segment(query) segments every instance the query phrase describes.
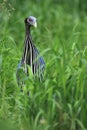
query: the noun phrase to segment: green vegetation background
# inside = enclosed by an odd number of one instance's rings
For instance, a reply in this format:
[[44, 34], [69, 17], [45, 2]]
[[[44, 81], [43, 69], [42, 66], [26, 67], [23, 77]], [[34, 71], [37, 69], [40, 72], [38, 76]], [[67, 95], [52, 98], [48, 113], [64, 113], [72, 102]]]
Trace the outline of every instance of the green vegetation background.
[[[0, 121], [0, 130], [10, 129], [31, 130], [87, 130], [87, 1], [85, 0], [39, 0], [0, 0]], [[24, 93], [21, 93], [19, 87], [17, 86], [16, 75], [17, 66], [20, 61], [23, 51], [24, 40], [25, 36], [25, 32], [24, 19], [31, 15], [35, 16], [38, 20], [38, 28], [36, 29], [32, 28], [32, 34], [35, 44], [40, 51], [44, 58], [46, 63], [46, 68], [45, 73], [44, 80], [41, 84], [37, 81], [33, 81], [32, 77], [27, 80], [25, 88], [30, 90], [30, 96], [28, 97], [25, 89]]]

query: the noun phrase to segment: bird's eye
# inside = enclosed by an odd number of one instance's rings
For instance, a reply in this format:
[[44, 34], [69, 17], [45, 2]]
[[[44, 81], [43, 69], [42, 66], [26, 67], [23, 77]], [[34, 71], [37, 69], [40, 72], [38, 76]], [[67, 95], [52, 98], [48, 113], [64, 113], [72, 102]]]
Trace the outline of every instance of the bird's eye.
[[33, 21], [30, 17], [29, 20], [31, 23]]

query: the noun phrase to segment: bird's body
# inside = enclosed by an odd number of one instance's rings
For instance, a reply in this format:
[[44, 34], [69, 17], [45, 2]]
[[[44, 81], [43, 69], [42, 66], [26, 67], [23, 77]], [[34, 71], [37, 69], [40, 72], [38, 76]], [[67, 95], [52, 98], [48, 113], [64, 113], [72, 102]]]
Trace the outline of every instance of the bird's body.
[[[35, 26], [36, 28], [36, 18], [32, 16], [31, 16], [25, 19], [25, 30], [26, 28], [25, 33], [25, 37], [24, 46], [24, 50], [23, 55], [21, 61], [18, 65], [18, 71], [22, 66], [24, 73], [25, 71], [26, 75], [29, 75], [28, 66], [29, 65], [33, 74], [33, 75], [38, 77], [40, 81], [42, 80], [45, 66], [45, 63], [43, 57], [41, 56], [40, 55], [38, 50], [34, 44], [32, 39], [30, 31], [31, 27], [31, 26]], [[20, 77], [17, 76], [18, 84], [20, 83]]]

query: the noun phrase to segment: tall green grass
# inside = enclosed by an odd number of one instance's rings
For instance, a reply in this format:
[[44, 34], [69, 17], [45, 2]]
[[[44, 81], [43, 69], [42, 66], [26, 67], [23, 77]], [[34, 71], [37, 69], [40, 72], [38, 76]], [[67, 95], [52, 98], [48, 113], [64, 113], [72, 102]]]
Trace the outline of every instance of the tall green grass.
[[[34, 1], [34, 0], [30, 1], [26, 0], [26, 1], [5, 0], [0, 3], [0, 120], [1, 118], [0, 127], [6, 130], [7, 123], [3, 123], [6, 124], [6, 128], [3, 124], [1, 126], [2, 122], [7, 122], [7, 120], [12, 124], [14, 128], [18, 127], [21, 130], [87, 130], [87, 103], [86, 105], [87, 97], [87, 86], [86, 88], [87, 82], [87, 22], [86, 7], [84, 3], [79, 1], [78, 2], [74, 0], [73, 3], [69, 1], [67, 3], [63, 1], [56, 1], [48, 0], [42, 1], [38, 0]], [[36, 29], [32, 28], [32, 35], [36, 45], [40, 51], [44, 58], [46, 63], [46, 68], [43, 82], [39, 83], [38, 80], [34, 81], [32, 77], [26, 80], [25, 91], [21, 93], [16, 80], [16, 74], [17, 66], [20, 61], [22, 55], [25, 31], [24, 22], [24, 18], [30, 15], [33, 15], [37, 17], [38, 21], [38, 28]], [[30, 91], [30, 97], [26, 93], [27, 89], [31, 90]]]

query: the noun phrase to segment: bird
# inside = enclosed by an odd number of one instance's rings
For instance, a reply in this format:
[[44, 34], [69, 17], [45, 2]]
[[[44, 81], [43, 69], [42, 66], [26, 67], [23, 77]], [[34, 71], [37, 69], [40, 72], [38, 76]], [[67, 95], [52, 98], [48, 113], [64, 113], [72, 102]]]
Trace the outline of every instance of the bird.
[[25, 21], [25, 34], [24, 47], [23, 54], [19, 64], [18, 63], [17, 71], [16, 76], [17, 74], [17, 82], [19, 87], [21, 83], [22, 85], [23, 83], [24, 82], [20, 83], [21, 82], [20, 79], [20, 75], [19, 73], [22, 67], [24, 73], [27, 75], [25, 76], [29, 76], [30, 74], [28, 67], [29, 66], [34, 77], [38, 78], [40, 82], [41, 81], [42, 81], [44, 73], [45, 67], [45, 62], [43, 57], [41, 56], [39, 51], [36, 47], [32, 39], [31, 32], [31, 28], [34, 27], [36, 28], [37, 26], [37, 18], [33, 16], [28, 16], [30, 17], [25, 18], [24, 23]]

